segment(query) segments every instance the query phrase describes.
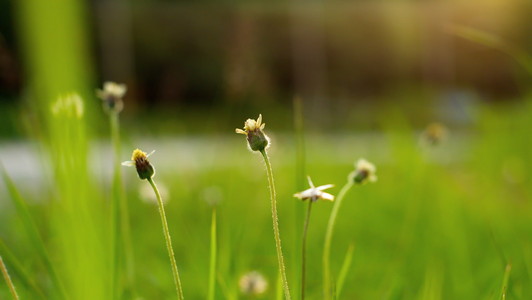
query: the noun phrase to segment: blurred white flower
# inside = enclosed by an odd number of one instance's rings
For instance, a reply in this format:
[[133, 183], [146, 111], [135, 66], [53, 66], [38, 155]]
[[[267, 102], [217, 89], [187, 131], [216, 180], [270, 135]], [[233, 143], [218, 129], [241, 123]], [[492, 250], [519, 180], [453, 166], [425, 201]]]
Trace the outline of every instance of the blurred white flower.
[[268, 284], [264, 277], [259, 272], [255, 271], [251, 271], [242, 276], [239, 281], [239, 285], [241, 293], [245, 295], [258, 295], [262, 294], [267, 290]]
[[105, 110], [109, 112], [114, 112], [119, 113], [123, 108], [123, 102], [122, 100], [127, 90], [126, 84], [120, 84], [113, 82], [105, 82], [102, 90], [97, 89], [96, 93], [98, 97], [102, 100], [103, 104]]
[[355, 169], [350, 175], [351, 180], [355, 183], [360, 184], [361, 184], [368, 182], [373, 182], [377, 181], [376, 171], [376, 167], [371, 163], [364, 159], [359, 159], [355, 165]]
[[77, 93], [72, 93], [65, 96], [60, 97], [52, 104], [51, 109], [52, 113], [57, 116], [64, 116], [70, 118], [74, 117], [79, 119], [83, 116], [84, 110], [83, 100]]

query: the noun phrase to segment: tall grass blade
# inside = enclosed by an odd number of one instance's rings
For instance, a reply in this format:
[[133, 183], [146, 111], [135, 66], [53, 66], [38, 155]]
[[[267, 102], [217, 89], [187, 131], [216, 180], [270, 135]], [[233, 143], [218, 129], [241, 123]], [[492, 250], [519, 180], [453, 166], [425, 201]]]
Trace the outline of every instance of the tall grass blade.
[[4, 257], [9, 264], [12, 268], [13, 273], [15, 273], [25, 286], [31, 287], [35, 292], [42, 299], [48, 299], [44, 294], [42, 290], [36, 283], [34, 279], [22, 264], [16, 257], [9, 249], [5, 244], [1, 238], [0, 241], [0, 256]]
[[509, 279], [511, 271], [511, 264], [507, 264], [505, 270], [502, 284], [500, 294], [499, 300], [505, 300], [506, 298], [508, 286]]
[[345, 282], [345, 280], [349, 272], [349, 270], [351, 266], [354, 250], [354, 245], [350, 244], [347, 251], [342, 264], [336, 283], [336, 298], [339, 299]]
[[14, 300], [18, 300], [19, 298], [14, 285], [7, 270], [7, 268], [4, 263], [2, 258], [0, 255], [0, 269], [2, 273], [7, 285], [8, 285], [10, 292]]
[[210, 262], [208, 296], [208, 300], [215, 300], [215, 287], [216, 269], [217, 247], [217, 231], [216, 210], [214, 207], [212, 213], [210, 245], [211, 245], [210, 254]]
[[465, 26], [452, 26], [449, 30], [456, 35], [463, 38], [488, 47], [496, 49], [510, 56], [526, 70], [532, 76], [532, 56], [520, 48], [505, 41], [499, 37], [488, 32]]
[[32, 216], [31, 215], [25, 200], [21, 195], [18, 189], [1, 164], [0, 169], [4, 183], [6, 186], [12, 202], [16, 210], [17, 214], [20, 218], [30, 239], [32, 244], [44, 261], [45, 266], [50, 276], [62, 299], [66, 299], [64, 287], [58, 275], [55, 267], [45, 246], [45, 243]]

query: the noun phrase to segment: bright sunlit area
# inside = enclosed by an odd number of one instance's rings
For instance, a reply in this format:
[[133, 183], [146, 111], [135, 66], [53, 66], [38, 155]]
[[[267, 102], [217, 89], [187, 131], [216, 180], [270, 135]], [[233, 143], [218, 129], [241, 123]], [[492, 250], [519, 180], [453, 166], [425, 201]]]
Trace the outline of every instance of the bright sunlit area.
[[433, 300], [462, 299], [532, 299], [532, 4], [531, 0], [415, 1], [400, 0], [304, 1], [22, 0], [0, 0], [0, 300], [184, 300], [246, 299], [305, 300], [408, 299]]

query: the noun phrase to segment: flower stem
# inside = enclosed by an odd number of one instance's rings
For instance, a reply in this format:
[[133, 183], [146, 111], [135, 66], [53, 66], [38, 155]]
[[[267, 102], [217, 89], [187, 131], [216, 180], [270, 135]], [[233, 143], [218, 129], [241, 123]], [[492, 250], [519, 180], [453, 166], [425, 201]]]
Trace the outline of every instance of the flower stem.
[[111, 139], [114, 152], [114, 159], [113, 198], [111, 217], [112, 226], [114, 229], [112, 240], [112, 249], [114, 254], [112, 266], [113, 272], [113, 295], [120, 294], [120, 288], [115, 287], [120, 277], [120, 269], [119, 258], [123, 255], [125, 264], [125, 268], [128, 288], [132, 289], [135, 285], [134, 282], [134, 266], [133, 249], [131, 239], [129, 217], [128, 207], [122, 181], [122, 171], [120, 166], [121, 146], [120, 133], [119, 114], [112, 111], [109, 115], [111, 134]]
[[211, 238], [210, 261], [209, 279], [208, 290], [208, 300], [215, 300], [215, 285], [216, 263], [217, 248], [216, 229], [217, 226], [216, 221], [216, 210], [214, 207], [212, 212], [211, 231]]
[[306, 247], [308, 228], [310, 220], [310, 217], [313, 200], [309, 198], [309, 202], [303, 230], [302, 245], [302, 253], [301, 274], [301, 300], [305, 300], [305, 292], [306, 272]]
[[173, 273], [173, 276], [177, 294], [179, 300], [183, 300], [184, 298], [180, 280], [176, 262], [174, 254], [170, 235], [163, 203], [158, 189], [152, 178], [147, 178], [148, 181], [152, 187], [155, 193], [158, 202], [159, 210], [163, 228], [163, 232], [166, 240], [166, 244], [168, 252]]
[[11, 293], [14, 300], [18, 300], [19, 298], [14, 285], [10, 277], [6, 267], [1, 256], [0, 257], [0, 268], [2, 272], [4, 278], [9, 288]]
[[267, 174], [270, 191], [271, 200], [272, 216], [274, 235], [278, 260], [280, 274], [283, 285], [286, 300], [291, 300], [286, 274], [284, 260], [282, 252], [280, 235], [279, 230], [278, 218], [277, 211], [276, 194], [275, 189], [272, 168], [268, 156], [265, 150], [260, 150], [266, 164]]
[[323, 289], [324, 295], [324, 299], [331, 299], [332, 290], [331, 287], [330, 254], [330, 250], [332, 239], [333, 232], [335, 223], [339, 209], [344, 198], [346, 194], [353, 185], [352, 181], [348, 181], [342, 188], [339, 193], [337, 197], [331, 212], [329, 219], [325, 237], [324, 246], [323, 256], [322, 260], [323, 268], [323, 279], [324, 285]]

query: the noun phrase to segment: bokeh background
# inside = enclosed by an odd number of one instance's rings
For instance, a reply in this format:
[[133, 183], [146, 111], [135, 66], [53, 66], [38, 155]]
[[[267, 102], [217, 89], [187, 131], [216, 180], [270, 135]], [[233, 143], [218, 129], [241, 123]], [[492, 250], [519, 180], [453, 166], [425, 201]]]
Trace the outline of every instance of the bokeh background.
[[[246, 120], [262, 113], [272, 140], [270, 152], [278, 187], [281, 230], [294, 298], [298, 294], [300, 237], [305, 206], [291, 195], [307, 187], [305, 176], [310, 174], [317, 185], [334, 183], [336, 195], [357, 158], [364, 157], [377, 165], [379, 182], [354, 188], [344, 203], [335, 234], [332, 271], [338, 273], [350, 244], [355, 249], [340, 299], [500, 299], [530, 299], [532, 295], [532, 37], [531, 0], [418, 1], [164, 1], [0, 0], [0, 160], [24, 197], [60, 275], [77, 283], [66, 287], [72, 299], [98, 299], [106, 289], [108, 252], [98, 250], [91, 257], [105, 263], [80, 265], [83, 274], [62, 260], [69, 247], [60, 241], [69, 235], [51, 204], [64, 187], [83, 182], [89, 187], [82, 198], [99, 200], [88, 210], [93, 218], [107, 220], [114, 161], [109, 138], [109, 123], [94, 92], [107, 80], [128, 84], [121, 120], [123, 160], [129, 159], [131, 149], [157, 150], [152, 159], [157, 169], [157, 179], [166, 190], [168, 216], [187, 299], [205, 299], [212, 203], [217, 202], [219, 251], [216, 297], [220, 299], [247, 298], [237, 289], [240, 276], [251, 269], [262, 272], [269, 281], [269, 290], [259, 298], [274, 299], [276, 294], [276, 269], [266, 179], [260, 158], [247, 150], [244, 139], [232, 132]], [[123, 299], [172, 299], [172, 281], [155, 206], [132, 170], [124, 169], [136, 269], [132, 283], [123, 278]], [[36, 285], [49, 300], [58, 297], [34, 246], [23, 234], [23, 227], [6, 183], [0, 185], [0, 250], [24, 299], [37, 299]], [[87, 165], [87, 170], [62, 179], [54, 178], [54, 146], [64, 138], [50, 115], [50, 106], [59, 96], [75, 91], [85, 99], [84, 135], [63, 142], [86, 150], [73, 154]], [[321, 202], [314, 207], [309, 238], [309, 299], [321, 299], [321, 255], [324, 232], [331, 205]], [[106, 220], [90, 230], [77, 223], [87, 236], [76, 247], [107, 239], [108, 230]], [[425, 141], [427, 125], [436, 122], [445, 128], [445, 138], [435, 144]], [[1, 282], [0, 299], [9, 298], [8, 289]], [[92, 293], [84, 289], [81, 282], [89, 281]], [[35, 283], [24, 281], [24, 271]]]

